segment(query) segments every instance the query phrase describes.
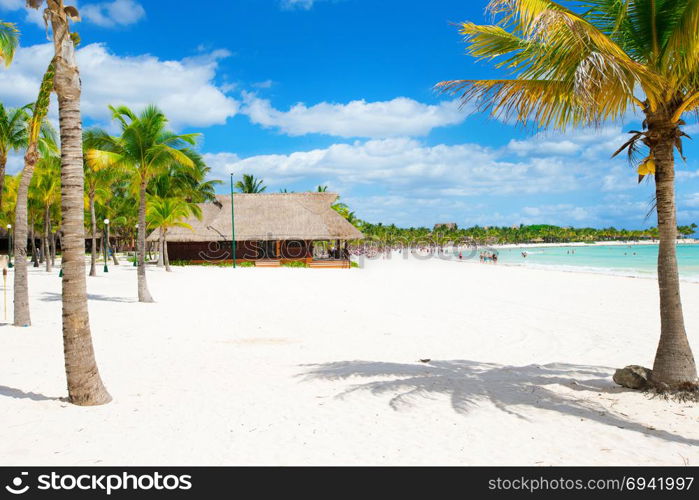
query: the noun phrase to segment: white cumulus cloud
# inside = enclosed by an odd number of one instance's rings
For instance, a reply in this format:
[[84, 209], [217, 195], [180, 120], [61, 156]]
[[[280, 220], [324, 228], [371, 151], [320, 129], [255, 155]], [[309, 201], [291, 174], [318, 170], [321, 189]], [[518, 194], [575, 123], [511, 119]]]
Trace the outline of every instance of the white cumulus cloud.
[[[107, 28], [126, 26], [137, 22], [144, 18], [146, 13], [144, 8], [137, 0], [117, 0], [79, 5], [76, 0], [66, 0], [64, 4], [78, 7], [83, 21]], [[45, 24], [43, 18], [43, 8], [37, 9], [27, 8], [25, 0], [0, 0], [0, 9], [9, 11], [26, 10], [25, 22], [44, 28]]]
[[[228, 54], [224, 51], [215, 51], [199, 57], [179, 60], [163, 60], [150, 55], [122, 57], [111, 53], [104, 44], [90, 44], [78, 50], [77, 54], [83, 88], [82, 101], [82, 111], [84, 116], [103, 123], [109, 120], [108, 104], [123, 104], [138, 110], [149, 104], [156, 104], [166, 113], [175, 128], [190, 126], [203, 127], [223, 123], [238, 112], [239, 103], [224, 93], [214, 82], [218, 61]], [[40, 80], [53, 54], [53, 47], [50, 43], [19, 48], [12, 66], [7, 70], [0, 72], [0, 100], [10, 105], [22, 105], [33, 101], [36, 97]]]
[[133, 0], [115, 0], [111, 2], [88, 4], [80, 8], [82, 18], [99, 26], [106, 27], [123, 26], [133, 24], [145, 17], [145, 10], [141, 4]]
[[275, 109], [269, 100], [260, 98], [253, 94], [245, 93], [242, 112], [247, 115], [253, 123], [276, 129], [291, 136], [298, 136], [315, 133], [347, 138], [357, 137], [378, 138], [427, 135], [434, 128], [462, 123], [466, 117], [466, 113], [460, 109], [456, 101], [448, 101], [435, 105], [424, 104], [405, 97], [399, 97], [389, 101], [369, 102], [361, 99], [344, 104], [323, 102], [310, 106], [300, 102], [286, 111]]

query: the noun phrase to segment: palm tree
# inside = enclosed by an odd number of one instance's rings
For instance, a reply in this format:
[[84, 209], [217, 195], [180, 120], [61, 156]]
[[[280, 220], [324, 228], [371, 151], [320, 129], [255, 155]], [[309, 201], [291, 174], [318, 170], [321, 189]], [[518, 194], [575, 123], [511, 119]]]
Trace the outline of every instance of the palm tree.
[[19, 42], [19, 33], [15, 24], [0, 21], [0, 61], [3, 61], [6, 67], [10, 65], [13, 59], [15, 51]]
[[112, 137], [103, 132], [95, 131], [95, 141], [100, 147], [87, 151], [88, 162], [92, 162], [95, 169], [110, 168], [122, 168], [134, 172], [139, 190], [139, 210], [137, 243], [138, 249], [138, 296], [140, 302], [154, 302], [147, 287], [145, 262], [146, 246], [146, 222], [147, 186], [151, 179], [174, 163], [178, 163], [186, 167], [195, 168], [195, 163], [188, 154], [188, 146], [194, 145], [197, 134], [176, 135], [166, 129], [167, 118], [156, 106], [148, 106], [138, 115], [125, 106], [114, 107], [110, 106], [113, 118], [118, 121], [121, 128], [121, 136], [117, 138]]
[[[90, 269], [89, 276], [96, 276], [97, 248], [97, 226], [96, 209], [95, 205], [97, 200], [105, 200], [111, 198], [111, 187], [116, 177], [120, 172], [118, 169], [112, 168], [103, 169], [95, 168], [94, 164], [88, 161], [84, 161], [85, 181], [85, 194], [90, 215], [91, 249]], [[96, 148], [99, 144], [99, 138], [104, 136], [106, 132], [94, 130], [88, 130], [83, 133], [83, 146], [85, 155], [91, 149]], [[108, 242], [103, 242], [103, 244], [108, 244]]]
[[9, 153], [23, 149], [27, 146], [27, 128], [26, 123], [28, 117], [26, 107], [18, 108], [7, 108], [0, 102], [0, 211], [2, 208], [2, 195], [4, 183], [5, 171]]
[[494, 26], [481, 26], [468, 22], [460, 25], [471, 55], [482, 60], [502, 59], [496, 66], [509, 72], [510, 79], [445, 81], [437, 85], [442, 90], [459, 94], [463, 104], [474, 101], [493, 114], [513, 118], [523, 124], [533, 123], [543, 128], [565, 129], [572, 126], [591, 126], [622, 117], [633, 106], [645, 115], [643, 125], [621, 149], [628, 148], [632, 156], [643, 146], [648, 150], [638, 166], [640, 176], [654, 175], [659, 237], [658, 277], [660, 294], [661, 335], [653, 367], [653, 380], [658, 386], [675, 388], [697, 382], [696, 366], [686, 334], [681, 303], [676, 251], [677, 230], [674, 185], [674, 147], [681, 151], [683, 116], [699, 108], [699, 3], [695, 0], [590, 0], [569, 3], [584, 6], [585, 12], [579, 13], [551, 0], [491, 0], [488, 7], [497, 20]]
[[[31, 117], [27, 126], [27, 147], [24, 158], [24, 164], [19, 183], [15, 208], [14, 233], [15, 274], [14, 281], [14, 326], [27, 326], [31, 324], [28, 295], [27, 254], [28, 216], [28, 194], [34, 171], [40, 152], [45, 155], [58, 154], [58, 150], [54, 133], [52, 129], [46, 126], [44, 121], [49, 109], [50, 97], [53, 90], [55, 65], [52, 60], [42, 79], [38, 96], [32, 108]], [[31, 240], [32, 244], [32, 257], [36, 260], [36, 253], [33, 226], [32, 222]]]
[[161, 251], [163, 258], [166, 271], [171, 272], [167, 250], [167, 240], [166, 238], [168, 229], [172, 227], [182, 227], [192, 229], [190, 225], [181, 221], [192, 214], [191, 205], [181, 198], [162, 198], [155, 196], [149, 199], [149, 203], [147, 211], [147, 219], [149, 227], [160, 231], [161, 245]]
[[266, 186], [263, 185], [263, 180], [256, 178], [252, 175], [247, 174], [243, 174], [243, 180], [235, 183], [235, 188], [239, 190], [239, 192], [252, 194], [265, 192]]
[[[81, 118], [80, 107], [81, 84], [75, 54], [75, 37], [70, 31], [69, 22], [80, 19], [76, 7], [64, 6], [63, 0], [46, 0], [45, 18], [50, 22], [53, 36], [55, 59], [54, 89], [58, 98], [61, 146], [62, 258], [63, 277], [62, 282], [63, 328], [64, 354], [69, 398], [72, 403], [80, 405], [96, 405], [108, 403], [111, 399], [100, 377], [94, 354], [89, 321], [84, 260], [84, 204]], [[44, 4], [44, 0], [26, 0], [29, 7], [38, 8]]]
[[42, 252], [45, 260], [46, 272], [52, 271], [52, 264], [50, 244], [52, 211], [54, 211], [55, 204], [60, 201], [61, 186], [60, 183], [60, 169], [61, 165], [59, 156], [49, 155], [38, 160], [36, 173], [34, 176], [34, 181], [30, 187], [30, 197], [34, 198], [42, 208], [43, 212], [43, 243]]

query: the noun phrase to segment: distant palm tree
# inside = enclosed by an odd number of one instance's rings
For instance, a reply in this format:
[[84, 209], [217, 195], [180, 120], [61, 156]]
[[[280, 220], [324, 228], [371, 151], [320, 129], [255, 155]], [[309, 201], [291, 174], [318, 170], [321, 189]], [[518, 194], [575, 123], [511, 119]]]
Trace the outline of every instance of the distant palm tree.
[[[111, 187], [116, 178], [124, 172], [118, 168], [95, 168], [94, 163], [84, 160], [85, 180], [85, 195], [87, 199], [88, 210], [90, 214], [90, 228], [91, 250], [90, 269], [89, 276], [96, 276], [97, 250], [97, 232], [96, 201], [101, 200], [106, 200], [111, 198]], [[94, 148], [99, 146], [99, 138], [105, 136], [105, 132], [96, 129], [88, 130], [83, 133], [83, 145], [85, 153]], [[102, 243], [108, 245], [108, 241]]]
[[316, 192], [327, 192], [328, 188], [328, 186], [326, 185], [318, 185], [317, 188]]
[[0, 102], [0, 210], [2, 210], [2, 196], [4, 184], [5, 171], [9, 153], [23, 149], [27, 146], [27, 122], [28, 116], [26, 107], [16, 108], [7, 108]]
[[263, 185], [263, 180], [255, 178], [253, 175], [243, 174], [243, 180], [235, 183], [235, 188], [240, 191], [238, 192], [252, 194], [265, 192], [266, 186]]
[[19, 42], [19, 33], [15, 24], [0, 21], [0, 61], [4, 62], [6, 67], [10, 65], [13, 59], [15, 51]]
[[35, 199], [41, 206], [43, 210], [43, 219], [44, 223], [43, 230], [43, 244], [42, 253], [45, 259], [45, 268], [48, 273], [52, 270], [52, 262], [50, 248], [51, 222], [52, 214], [56, 204], [60, 201], [61, 187], [60, 169], [61, 165], [61, 160], [59, 156], [53, 155], [40, 158], [37, 163], [36, 170], [32, 184], [30, 186], [30, 197]]
[[167, 231], [173, 227], [183, 227], [189, 229], [193, 228], [187, 223], [181, 221], [191, 215], [191, 208], [187, 202], [180, 198], [170, 198], [150, 197], [147, 213], [147, 219], [149, 227], [160, 230], [161, 245], [164, 263], [166, 271], [171, 272], [167, 249]]
[[138, 296], [140, 302], [154, 302], [147, 287], [145, 262], [146, 244], [146, 228], [147, 185], [152, 178], [165, 170], [174, 162], [189, 168], [195, 168], [195, 162], [190, 156], [188, 146], [194, 145], [197, 134], [177, 135], [166, 129], [168, 120], [162, 111], [154, 106], [148, 106], [138, 116], [126, 106], [110, 107], [113, 117], [121, 127], [121, 137], [112, 137], [103, 132], [96, 131], [94, 136], [97, 146], [87, 152], [87, 159], [96, 169], [107, 168], [126, 168], [134, 173], [138, 187], [139, 207], [137, 244], [138, 248]]
[[63, 337], [65, 366], [69, 398], [72, 403], [79, 405], [100, 405], [110, 401], [111, 397], [104, 386], [96, 363], [91, 335], [88, 310], [84, 258], [85, 249], [82, 141], [82, 124], [80, 108], [81, 84], [75, 52], [76, 35], [71, 33], [69, 22], [79, 20], [79, 13], [74, 6], [65, 6], [61, 0], [26, 0], [29, 6], [37, 9], [46, 4], [45, 17], [51, 25], [54, 45], [55, 67], [54, 90], [58, 99], [61, 150], [62, 270]]
[[638, 163], [638, 176], [654, 175], [659, 238], [658, 276], [660, 295], [661, 333], [651, 376], [658, 386], [675, 388], [698, 383], [696, 365], [687, 337], [682, 310], [676, 253], [677, 227], [676, 221], [674, 147], [682, 154], [683, 116], [699, 109], [699, 0], [592, 0], [569, 2], [573, 6], [583, 5], [586, 10], [573, 10], [551, 0], [491, 0], [487, 6], [497, 21], [493, 26], [479, 26], [467, 21], [460, 26], [471, 55], [486, 62], [501, 57], [497, 67], [507, 70], [511, 78], [488, 80], [461, 80], [441, 82], [437, 87], [460, 95], [462, 105], [474, 101], [495, 115], [503, 115], [524, 124], [533, 123], [542, 128], [565, 129], [574, 126], [592, 126], [622, 117], [633, 106], [645, 116], [642, 131], [633, 131], [633, 136], [618, 152], [628, 147], [631, 159], [644, 146], [648, 151]]

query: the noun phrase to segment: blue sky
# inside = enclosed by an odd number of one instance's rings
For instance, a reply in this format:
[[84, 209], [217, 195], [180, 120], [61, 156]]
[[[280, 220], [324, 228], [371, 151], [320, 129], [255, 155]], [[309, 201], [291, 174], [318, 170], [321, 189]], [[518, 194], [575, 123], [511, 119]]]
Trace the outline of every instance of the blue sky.
[[[223, 2], [119, 0], [78, 1], [83, 20], [74, 26], [83, 40], [78, 54], [83, 84], [83, 112], [86, 125], [110, 127], [107, 104], [126, 104], [136, 109], [153, 102], [165, 110], [175, 130], [202, 132], [201, 148], [216, 177], [228, 181], [229, 173], [251, 173], [264, 178], [270, 193], [285, 189], [301, 191], [326, 183], [364, 219], [375, 222], [430, 226], [437, 222], [454, 221], [462, 225], [505, 225], [532, 223], [639, 228], [654, 225], [653, 217], [646, 219], [652, 194], [651, 183], [637, 185], [634, 171], [623, 161], [608, 158], [624, 140], [625, 132], [635, 126], [633, 116], [625, 123], [611, 123], [598, 130], [574, 130], [567, 133], [535, 133], [463, 109], [450, 97], [437, 95], [431, 87], [442, 79], [497, 77], [493, 68], [468, 58], [454, 22], [469, 20], [483, 24], [486, 0], [434, 0], [428, 3], [392, 0], [234, 0]], [[0, 100], [10, 106], [31, 102], [52, 52], [38, 13], [25, 11], [24, 0], [0, 0], [0, 19], [19, 23], [23, 44], [12, 67], [0, 71]], [[678, 216], [680, 223], [699, 222], [699, 146], [687, 143], [687, 163], [678, 163]], [[14, 155], [8, 168], [12, 174], [20, 169], [21, 158]], [[687, 131], [699, 136], [699, 125], [690, 122]]]

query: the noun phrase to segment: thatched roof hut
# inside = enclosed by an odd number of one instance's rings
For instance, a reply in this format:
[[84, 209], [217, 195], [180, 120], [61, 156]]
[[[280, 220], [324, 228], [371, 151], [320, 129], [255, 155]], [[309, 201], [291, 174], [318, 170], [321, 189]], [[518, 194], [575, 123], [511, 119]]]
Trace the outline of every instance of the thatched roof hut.
[[[361, 239], [363, 234], [330, 207], [337, 198], [337, 194], [323, 192], [313, 193], [247, 194], [235, 194], [235, 241], [308, 240], [346, 240]], [[231, 202], [230, 195], [216, 195], [216, 202], [200, 204], [202, 219], [190, 217], [184, 221], [193, 228], [171, 228], [167, 234], [167, 241], [176, 242], [231, 241]], [[155, 231], [148, 236], [148, 241], [158, 241], [158, 233]]]
[[[237, 253], [237, 259], [266, 258], [277, 258], [284, 253], [283, 242], [302, 242], [309, 249], [314, 241], [344, 241], [364, 238], [362, 233], [335, 211], [331, 205], [338, 198], [337, 194], [322, 192], [305, 193], [253, 194], [235, 194], [234, 202], [235, 224], [235, 240], [240, 243]], [[185, 258], [194, 248], [200, 255], [204, 244], [208, 248], [204, 251], [209, 254], [212, 243], [232, 242], [231, 207], [231, 195], [217, 195], [214, 202], [200, 204], [202, 218], [189, 217], [185, 221], [192, 229], [178, 227], [169, 229], [166, 236], [171, 259], [175, 253], [180, 258]], [[264, 242], [265, 252], [257, 252], [251, 258], [251, 252], [244, 242]], [[158, 241], [159, 231], [154, 231], [148, 237], [148, 241]], [[188, 246], [189, 252], [182, 251]]]

